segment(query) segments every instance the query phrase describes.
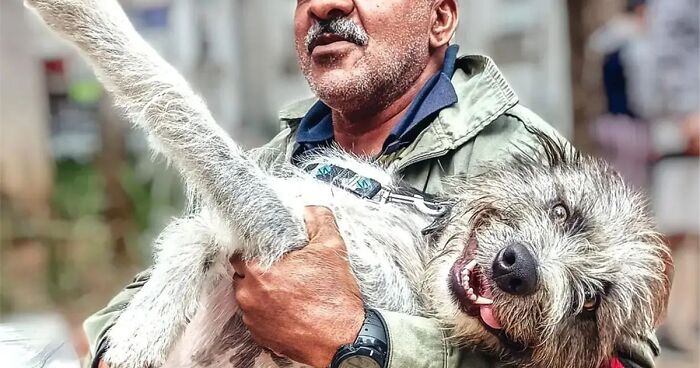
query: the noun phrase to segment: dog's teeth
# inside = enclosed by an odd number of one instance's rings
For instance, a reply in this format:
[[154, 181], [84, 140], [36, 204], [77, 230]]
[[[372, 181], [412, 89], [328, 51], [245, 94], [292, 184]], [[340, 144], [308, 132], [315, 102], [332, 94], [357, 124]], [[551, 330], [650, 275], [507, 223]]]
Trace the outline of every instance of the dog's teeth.
[[469, 288], [467, 291], [468, 296], [470, 294], [474, 294], [474, 292], [473, 288]]
[[486, 298], [479, 296], [473, 300], [475, 304], [480, 305], [489, 305], [493, 304], [493, 301], [487, 298]]
[[465, 268], [470, 271], [474, 271], [473, 270], [477, 264], [477, 262], [476, 260], [472, 260], [467, 264]]

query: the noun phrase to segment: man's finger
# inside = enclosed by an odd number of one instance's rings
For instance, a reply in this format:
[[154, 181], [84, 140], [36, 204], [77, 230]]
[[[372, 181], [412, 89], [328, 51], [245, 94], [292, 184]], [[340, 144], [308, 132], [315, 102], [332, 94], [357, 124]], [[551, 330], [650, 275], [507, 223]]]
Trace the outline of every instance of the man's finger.
[[230, 258], [230, 262], [236, 274], [240, 276], [244, 277], [246, 272], [247, 268], [246, 262], [244, 261], [240, 255], [235, 255]]
[[252, 265], [241, 257], [241, 255], [235, 255], [230, 258], [230, 262], [233, 268], [234, 272], [232, 281], [235, 289], [248, 275], [248, 278], [254, 277], [257, 270], [257, 264]]
[[332, 212], [329, 208], [321, 206], [308, 206], [304, 208], [304, 218], [307, 230], [307, 233], [310, 240], [318, 238], [340, 238], [340, 234], [338, 228], [335, 218]]

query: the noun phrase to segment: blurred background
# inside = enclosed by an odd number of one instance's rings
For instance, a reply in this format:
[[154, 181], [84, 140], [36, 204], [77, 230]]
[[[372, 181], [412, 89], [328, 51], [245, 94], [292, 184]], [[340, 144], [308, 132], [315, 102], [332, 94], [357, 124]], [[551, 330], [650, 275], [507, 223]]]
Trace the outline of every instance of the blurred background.
[[[22, 329], [51, 342], [50, 351], [71, 367], [88, 349], [80, 327], [83, 319], [100, 308], [139, 271], [150, 264], [150, 243], [171, 217], [181, 212], [183, 201], [180, 180], [160, 159], [154, 162], [142, 136], [121, 119], [93, 75], [74, 50], [57, 40], [16, 0], [0, 1], [0, 334]], [[675, 284], [667, 320], [658, 332], [664, 351], [659, 367], [698, 367], [699, 259], [699, 117], [700, 47], [698, 0], [627, 1], [623, 0], [459, 0], [462, 20], [455, 40], [463, 53], [483, 53], [493, 57], [524, 102], [585, 151], [605, 157], [633, 184], [646, 191], [661, 231], [667, 235], [676, 263]], [[311, 95], [297, 67], [292, 36], [294, 2], [286, 0], [125, 0], [121, 1], [140, 33], [202, 93], [218, 122], [248, 148], [263, 144], [279, 130], [276, 111], [288, 102]]]

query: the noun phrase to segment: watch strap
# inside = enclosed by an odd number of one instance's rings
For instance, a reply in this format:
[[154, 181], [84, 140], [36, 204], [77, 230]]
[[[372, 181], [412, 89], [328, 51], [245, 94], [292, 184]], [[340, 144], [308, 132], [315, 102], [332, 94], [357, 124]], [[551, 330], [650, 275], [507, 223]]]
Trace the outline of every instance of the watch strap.
[[355, 341], [355, 345], [362, 344], [371, 340], [383, 346], [383, 352], [386, 352], [388, 345], [388, 338], [385, 324], [376, 310], [372, 309], [367, 309], [365, 319], [361, 328]]
[[362, 326], [354, 343], [350, 345], [344, 345], [339, 348], [332, 361], [330, 367], [333, 368], [339, 367], [344, 360], [354, 356], [362, 355], [367, 356], [376, 361], [380, 367], [384, 368], [387, 364], [389, 347], [388, 334], [384, 322], [379, 313], [373, 309], [366, 309], [365, 318]]

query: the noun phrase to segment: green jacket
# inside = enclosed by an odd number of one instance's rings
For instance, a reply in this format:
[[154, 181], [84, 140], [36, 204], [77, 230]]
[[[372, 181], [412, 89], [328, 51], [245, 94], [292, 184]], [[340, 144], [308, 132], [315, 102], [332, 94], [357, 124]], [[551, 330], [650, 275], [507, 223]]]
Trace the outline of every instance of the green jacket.
[[[388, 167], [397, 170], [409, 184], [431, 193], [440, 191], [442, 177], [457, 174], [472, 174], [477, 171], [480, 162], [502, 158], [510, 151], [522, 144], [535, 143], [534, 137], [525, 127], [534, 127], [554, 135], [558, 135], [551, 126], [519, 103], [517, 97], [491, 60], [482, 56], [469, 56], [458, 59], [452, 82], [458, 97], [458, 103], [442, 110], [409, 146], [396, 153], [378, 158]], [[457, 350], [446, 343], [443, 331], [433, 320], [386, 311], [380, 311], [387, 325], [391, 348], [388, 368], [419, 367], [431, 368], [450, 367], [476, 368], [497, 366], [493, 359], [465, 349]], [[301, 119], [316, 100], [310, 99], [293, 104], [280, 112], [280, 119], [283, 130], [259, 152], [273, 162], [290, 161], [295, 145], [295, 133]], [[111, 301], [107, 307], [87, 319], [84, 324], [93, 355], [100, 344], [106, 331], [113, 323], [119, 312], [139, 289], [147, 277], [147, 273], [142, 273]], [[653, 357], [659, 351], [653, 337], [631, 342], [626, 349], [641, 367], [654, 367]]]

